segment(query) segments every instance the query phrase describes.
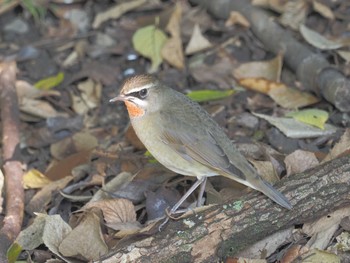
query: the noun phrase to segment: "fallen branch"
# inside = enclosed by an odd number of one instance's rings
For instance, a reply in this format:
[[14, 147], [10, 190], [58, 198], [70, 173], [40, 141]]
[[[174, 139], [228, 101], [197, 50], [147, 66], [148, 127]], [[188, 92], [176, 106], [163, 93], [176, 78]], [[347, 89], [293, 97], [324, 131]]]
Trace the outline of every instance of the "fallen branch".
[[304, 88], [321, 95], [338, 109], [343, 112], [350, 112], [350, 80], [345, 77], [340, 71], [336, 69], [320, 54], [312, 52], [308, 47], [295, 39], [289, 31], [283, 28], [273, 20], [271, 16], [261, 9], [251, 5], [250, 1], [242, 0], [220, 0], [216, 1], [206, 0], [191, 0], [192, 3], [198, 4], [204, 7], [215, 16], [222, 19], [227, 19], [233, 10], [239, 12], [247, 18], [251, 25], [251, 29], [268, 50], [276, 54], [282, 52], [285, 60], [289, 67], [295, 71]]
[[319, 166], [313, 169], [280, 181], [276, 186], [290, 199], [294, 207], [289, 211], [280, 207], [267, 198], [255, 191], [241, 199], [243, 206], [239, 208], [240, 201], [215, 206], [188, 218], [177, 221], [171, 221], [159, 234], [156, 227], [148, 232], [121, 242], [116, 248], [114, 254], [102, 262], [218, 262], [224, 260], [227, 256], [232, 256], [262, 239], [278, 231], [314, 220], [342, 207], [350, 206], [350, 156], [345, 156]]
[[19, 130], [19, 111], [15, 86], [16, 76], [16, 66], [15, 62], [4, 62], [0, 64], [0, 97], [2, 129], [3, 170], [5, 182], [5, 186], [6, 194], [5, 198], [6, 202], [6, 214], [2, 223], [2, 227], [0, 231], [0, 262], [7, 262], [6, 253], [8, 248], [15, 239], [20, 231], [23, 219], [24, 203], [24, 192], [22, 184], [22, 178], [23, 174], [22, 167], [18, 152], [20, 139]]

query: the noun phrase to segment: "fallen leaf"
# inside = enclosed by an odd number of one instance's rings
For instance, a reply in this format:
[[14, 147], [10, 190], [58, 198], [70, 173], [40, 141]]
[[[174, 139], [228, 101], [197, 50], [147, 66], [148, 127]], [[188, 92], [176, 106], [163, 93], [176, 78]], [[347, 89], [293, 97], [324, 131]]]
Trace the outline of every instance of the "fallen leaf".
[[166, 35], [159, 29], [155, 25], [151, 25], [139, 29], [135, 32], [132, 38], [132, 42], [135, 50], [145, 57], [150, 59], [152, 63], [149, 73], [155, 73], [162, 62], [161, 50], [167, 39]]
[[41, 100], [34, 99], [28, 98], [23, 97], [19, 103], [19, 107], [21, 111], [34, 116], [37, 117], [46, 119], [60, 116], [65, 117], [68, 115], [64, 113], [58, 113], [48, 102]]
[[250, 22], [240, 13], [236, 11], [231, 11], [229, 17], [226, 21], [225, 24], [226, 27], [230, 27], [237, 24], [242, 26], [245, 27], [249, 28], [250, 26]]
[[24, 189], [42, 188], [43, 187], [51, 182], [52, 181], [39, 171], [35, 169], [32, 169], [30, 170], [24, 174], [23, 179], [23, 183]]
[[7, 262], [12, 263], [20, 262], [16, 260], [22, 251], [22, 247], [17, 243], [15, 242], [11, 244], [10, 249], [9, 247], [6, 253]]
[[288, 113], [285, 117], [292, 117], [296, 120], [322, 129], [324, 129], [324, 126], [329, 116], [328, 112], [322, 110], [316, 109], [305, 109], [307, 110], [302, 110]]
[[283, 12], [280, 18], [280, 23], [285, 26], [293, 29], [296, 30], [298, 29], [300, 24], [304, 22], [309, 11], [309, 4], [307, 1], [301, 0], [297, 0], [295, 1], [287, 1], [285, 5], [284, 4]]
[[240, 80], [250, 78], [264, 79], [269, 80], [275, 82], [279, 82], [281, 74], [283, 62], [283, 57], [281, 53], [274, 58], [270, 60], [262, 61], [258, 61], [243, 63], [237, 67], [233, 71], [233, 75], [236, 79]]
[[21, 231], [17, 238], [15, 242], [19, 244], [23, 250], [33, 250], [42, 244], [43, 242], [42, 238], [47, 215], [42, 214], [38, 213], [31, 224]]
[[336, 158], [342, 154], [348, 152], [350, 152], [350, 128], [347, 128], [344, 132], [339, 141], [334, 146], [330, 151], [326, 157], [322, 160], [322, 163], [332, 160]]
[[38, 99], [42, 97], [51, 96], [55, 96], [59, 97], [61, 95], [59, 91], [53, 90], [39, 90], [29, 83], [23, 80], [17, 80], [15, 85], [17, 94], [20, 104], [22, 103], [23, 98], [36, 99]]
[[318, 263], [322, 262], [337, 263], [341, 263], [341, 262], [340, 258], [336, 255], [332, 253], [330, 253], [326, 251], [315, 249], [313, 249], [308, 252], [302, 255], [300, 259], [298, 259], [299, 262], [304, 263]]
[[94, 202], [108, 198], [109, 198], [109, 193], [111, 193], [115, 192], [132, 181], [136, 175], [137, 174], [133, 174], [126, 172], [122, 172], [114, 177], [113, 179], [104, 185], [101, 189], [97, 191], [91, 199], [90, 202]]
[[35, 83], [34, 85], [37, 89], [42, 90], [49, 90], [57, 86], [61, 83], [63, 82], [64, 78], [64, 74], [63, 72], [59, 72], [57, 75], [49, 77], [50, 78], [43, 79]]
[[62, 241], [70, 234], [72, 230], [70, 226], [62, 219], [60, 215], [47, 215], [45, 218], [45, 224], [42, 237], [43, 241], [43, 242], [49, 249], [52, 252], [61, 258], [63, 258], [59, 251], [59, 247]]
[[295, 229], [289, 228], [284, 230], [280, 231], [268, 236], [242, 251], [237, 254], [238, 257], [255, 258], [260, 258], [263, 256], [264, 258], [268, 257], [273, 253], [282, 245], [286, 243], [286, 240], [292, 240], [293, 236], [293, 230]]
[[338, 228], [340, 223], [342, 219], [350, 215], [350, 207], [345, 207], [337, 210], [324, 216], [317, 220], [312, 222], [308, 222], [303, 225], [302, 231], [307, 235], [312, 237], [306, 246], [310, 248], [315, 248], [324, 249], [329, 243], [333, 236], [333, 235]]
[[312, 1], [313, 9], [324, 17], [330, 19], [330, 20], [334, 20], [335, 18], [335, 16], [332, 11], [329, 7], [319, 2], [319, 1], [314, 0]]
[[103, 214], [104, 220], [109, 224], [116, 223], [120, 223], [131, 222], [136, 221], [136, 215], [135, 208], [132, 202], [126, 199], [120, 198], [115, 199], [109, 199], [96, 201], [87, 203], [81, 210], [84, 211], [88, 210], [92, 208], [97, 208], [101, 210]]
[[185, 50], [186, 55], [188, 55], [196, 53], [207, 49], [211, 47], [212, 47], [212, 45], [202, 34], [200, 28], [198, 24], [195, 24], [191, 38]]
[[269, 94], [269, 93], [271, 90], [283, 88], [285, 85], [282, 83], [277, 82], [273, 81], [263, 78], [243, 78], [239, 79], [239, 84], [244, 87], [251, 90], [259, 92], [265, 94]]
[[322, 36], [322, 35], [315, 31], [310, 29], [304, 25], [302, 24], [299, 29], [300, 32], [306, 41], [313, 46], [322, 50], [330, 50], [337, 49], [344, 46], [344, 42], [343, 44], [342, 41], [336, 40], [330, 40]]
[[335, 244], [327, 249], [328, 250], [332, 251], [330, 252], [341, 253], [345, 253], [350, 251], [350, 233], [345, 231], [336, 237], [336, 244]]
[[123, 14], [139, 7], [147, 2], [146, 0], [132, 0], [134, 1], [129, 1], [119, 4], [118, 4], [107, 10], [98, 14], [97, 15], [94, 20], [92, 27], [95, 29], [99, 27], [102, 23], [110, 19], [116, 19], [122, 16]]
[[46, 209], [46, 205], [51, 201], [53, 192], [61, 190], [73, 179], [73, 176], [67, 176], [57, 181], [54, 181], [49, 184], [48, 184], [35, 194], [26, 207], [26, 212], [30, 214], [31, 214], [35, 212], [41, 212], [45, 210]]
[[69, 257], [80, 256], [84, 257], [88, 261], [96, 260], [100, 259], [102, 255], [106, 254], [108, 252], [108, 248], [103, 238], [100, 226], [100, 220], [98, 216], [92, 212], [90, 212], [85, 214], [85, 218], [80, 222], [78, 226], [73, 229], [62, 241], [59, 245], [59, 252], [64, 256]]
[[315, 167], [319, 164], [319, 162], [314, 153], [301, 150], [297, 150], [287, 156], [286, 157], [284, 161], [286, 165], [287, 175], [288, 176], [292, 174], [302, 173], [303, 172], [308, 169]]
[[87, 132], [77, 132], [71, 137], [66, 138], [50, 145], [50, 152], [52, 156], [58, 160], [61, 160], [73, 154], [83, 151], [90, 151], [96, 147], [97, 147], [98, 143], [97, 138], [91, 134]]
[[46, 176], [52, 180], [58, 180], [60, 179], [71, 175], [73, 169], [78, 166], [88, 163], [91, 161], [92, 149], [88, 150], [85, 150], [71, 155], [57, 162], [56, 162], [52, 165], [50, 165], [46, 172]]
[[299, 91], [298, 89], [288, 87], [283, 84], [284, 85], [278, 86], [276, 86], [276, 87], [269, 90], [268, 94], [276, 103], [282, 107], [289, 109], [295, 109], [311, 105], [316, 103], [320, 100], [319, 99], [310, 93], [308, 92]]
[[80, 95], [75, 95], [74, 91], [70, 93], [72, 98], [72, 107], [76, 113], [80, 114], [81, 115], [86, 113], [90, 110], [99, 106], [100, 102], [102, 89], [102, 85], [101, 84], [97, 82], [97, 83], [90, 79], [87, 79], [87, 80], [79, 83], [77, 87], [81, 92]]
[[255, 168], [262, 177], [267, 181], [272, 184], [274, 184], [279, 181], [280, 178], [279, 178], [273, 165], [270, 161], [260, 161], [249, 159], [249, 162], [252, 163]]
[[197, 102], [203, 102], [221, 99], [231, 96], [233, 93], [234, 95], [234, 90], [227, 90], [223, 91], [217, 90], [197, 90], [195, 91], [191, 91], [188, 93], [187, 94], [188, 97]]
[[348, 51], [338, 50], [337, 53], [347, 62], [345, 63], [349, 63], [350, 61], [350, 52]]
[[180, 27], [182, 11], [181, 3], [177, 2], [174, 10], [169, 20], [166, 30], [170, 33], [171, 37], [167, 40], [162, 48], [161, 53], [163, 58], [171, 65], [179, 69], [184, 69], [184, 57], [183, 53], [181, 35]]
[[189, 67], [191, 74], [195, 80], [200, 83], [204, 83], [211, 82], [216, 83], [220, 88], [225, 89], [231, 89], [235, 82], [231, 74], [231, 69], [234, 65], [231, 58], [226, 56], [224, 57], [219, 57], [217, 62], [216, 60], [212, 65], [208, 65], [204, 63], [204, 61], [197, 63], [190, 63]]
[[324, 130], [319, 129], [309, 125], [302, 123], [290, 118], [274, 117], [262, 114], [252, 113], [256, 116], [264, 119], [277, 128], [288, 137], [297, 139], [302, 138], [312, 138], [321, 136], [330, 135], [336, 132], [337, 128], [327, 123]]

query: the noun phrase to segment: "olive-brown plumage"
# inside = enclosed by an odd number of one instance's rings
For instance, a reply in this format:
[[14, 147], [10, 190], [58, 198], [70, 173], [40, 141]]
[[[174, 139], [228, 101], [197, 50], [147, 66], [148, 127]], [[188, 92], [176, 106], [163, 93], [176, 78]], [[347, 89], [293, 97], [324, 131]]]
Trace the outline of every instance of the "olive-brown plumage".
[[[234, 146], [223, 130], [199, 104], [191, 100], [186, 96], [165, 85], [152, 76], [146, 75], [139, 75], [125, 81], [119, 96], [110, 101], [122, 100], [126, 104], [133, 127], [138, 137], [153, 156], [162, 164], [169, 169], [177, 173], [197, 177], [199, 181], [192, 191], [209, 176], [221, 175], [239, 182], [263, 193], [280, 205], [288, 209], [293, 208], [288, 200], [279, 192], [261, 178], [256, 171]], [[172, 209], [173, 213], [181, 204], [178, 204]]]

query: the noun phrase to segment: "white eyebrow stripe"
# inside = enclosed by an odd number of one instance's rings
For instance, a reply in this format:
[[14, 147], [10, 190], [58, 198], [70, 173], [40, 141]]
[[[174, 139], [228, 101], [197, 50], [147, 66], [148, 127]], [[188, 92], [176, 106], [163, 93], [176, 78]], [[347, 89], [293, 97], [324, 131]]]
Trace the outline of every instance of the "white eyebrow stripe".
[[147, 89], [152, 87], [153, 86], [155, 85], [151, 83], [149, 84], [147, 84], [142, 86], [138, 86], [130, 90], [129, 89], [129, 93], [137, 92], [143, 89]]
[[138, 98], [133, 97], [132, 100], [135, 104], [139, 105], [144, 107], [148, 105], [148, 102], [140, 99]]

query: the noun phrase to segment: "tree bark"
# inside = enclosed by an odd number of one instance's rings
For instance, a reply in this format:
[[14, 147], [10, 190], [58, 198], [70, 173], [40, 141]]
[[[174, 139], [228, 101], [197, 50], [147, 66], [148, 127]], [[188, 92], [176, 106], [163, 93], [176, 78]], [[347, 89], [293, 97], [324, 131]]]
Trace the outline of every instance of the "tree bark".
[[24, 212], [24, 190], [22, 184], [22, 175], [23, 177], [22, 165], [19, 154], [19, 144], [20, 140], [19, 131], [19, 111], [15, 86], [17, 66], [15, 62], [2, 62], [0, 65], [0, 99], [1, 111], [2, 133], [2, 140], [3, 162], [2, 168], [4, 173], [6, 196], [6, 214], [0, 230], [0, 262], [7, 262], [6, 253], [8, 248], [15, 239], [21, 230]]
[[251, 245], [275, 232], [314, 220], [340, 208], [350, 205], [350, 155], [328, 162], [308, 171], [281, 180], [275, 187], [283, 192], [293, 205], [293, 209], [289, 211], [279, 206], [263, 195], [255, 191], [243, 197], [238, 201], [232, 201], [223, 205], [217, 205], [190, 217], [176, 221], [172, 220], [161, 232], [157, 231], [157, 225], [145, 232], [121, 241], [114, 250], [113, 255], [109, 255], [103, 262], [219, 262], [230, 256], [234, 255]]

